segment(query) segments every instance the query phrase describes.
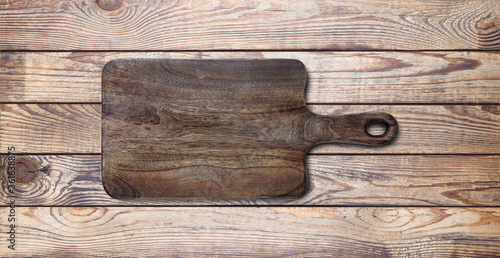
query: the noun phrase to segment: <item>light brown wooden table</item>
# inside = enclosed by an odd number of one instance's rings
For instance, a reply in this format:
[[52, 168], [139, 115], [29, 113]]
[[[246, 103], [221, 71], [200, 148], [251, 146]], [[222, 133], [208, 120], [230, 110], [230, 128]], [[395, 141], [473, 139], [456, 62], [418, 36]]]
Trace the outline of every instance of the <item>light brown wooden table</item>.
[[[0, 238], [0, 256], [223, 256], [405, 256], [409, 257], [496, 256], [500, 253], [500, 52], [500, 2], [496, 0], [437, 0], [433, 1], [375, 0], [245, 1], [241, 0], [169, 1], [126, 0], [124, 6], [114, 11], [106, 11], [90, 0], [0, 1], [0, 152], [5, 160], [8, 146], [15, 146], [17, 154], [34, 165], [36, 172], [32, 181], [16, 184], [16, 251], [8, 249], [7, 233]], [[309, 79], [306, 100], [312, 111], [322, 114], [341, 114], [384, 110], [397, 118], [400, 130], [398, 138], [393, 144], [380, 148], [339, 145], [324, 145], [313, 148], [307, 158], [311, 189], [302, 199], [243, 201], [128, 201], [112, 199], [105, 192], [100, 181], [101, 149], [101, 69], [106, 62], [118, 58], [292, 58], [301, 60], [307, 66]], [[3, 167], [0, 218], [0, 232], [7, 232], [10, 224], [5, 171]]]

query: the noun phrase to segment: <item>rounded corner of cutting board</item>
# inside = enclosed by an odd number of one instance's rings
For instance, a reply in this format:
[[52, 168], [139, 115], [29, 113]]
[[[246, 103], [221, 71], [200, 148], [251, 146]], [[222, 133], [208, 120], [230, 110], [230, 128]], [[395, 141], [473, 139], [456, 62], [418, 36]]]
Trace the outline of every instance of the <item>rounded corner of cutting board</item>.
[[114, 59], [107, 62], [106, 63], [103, 67], [102, 70], [102, 75], [103, 77], [109, 73], [113, 69], [116, 64], [117, 63], [122, 61], [124, 59]]
[[109, 173], [102, 168], [101, 171], [101, 181], [104, 189], [107, 194], [112, 198], [117, 199], [121, 199], [120, 197], [116, 195], [117, 191], [116, 191], [117, 189], [113, 187], [113, 180], [110, 179], [109, 174]]
[[109, 167], [106, 167], [105, 164], [110, 162], [103, 159], [101, 167], [101, 179], [103, 187], [105, 191], [111, 198], [116, 199], [138, 198], [141, 197], [140, 192], [118, 177], [112, 171], [108, 171]]

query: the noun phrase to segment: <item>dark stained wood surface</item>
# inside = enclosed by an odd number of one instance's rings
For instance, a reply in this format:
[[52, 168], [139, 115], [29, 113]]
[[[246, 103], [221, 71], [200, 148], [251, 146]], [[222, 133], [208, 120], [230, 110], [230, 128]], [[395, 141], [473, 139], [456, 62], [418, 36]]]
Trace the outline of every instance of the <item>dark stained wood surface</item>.
[[380, 0], [362, 1], [354, 0], [264, 1], [248, 1], [244, 0], [166, 1], [125, 0], [122, 8], [112, 11], [102, 10], [95, 1], [48, 0], [44, 1], [2, 1], [0, 5], [0, 39], [0, 50], [154, 50], [309, 50], [313, 49], [330, 50], [462, 50], [467, 49], [500, 50], [500, 7], [497, 0], [438, 0], [392, 1]]
[[500, 52], [439, 51], [435, 52], [364, 52], [270, 51], [256, 52], [206, 51], [204, 52], [0, 52], [0, 102], [8, 103], [25, 102], [35, 103], [44, 102], [65, 103], [72, 102], [101, 103], [101, 86], [102, 68], [109, 61], [116, 59], [138, 58], [199, 59], [243, 58], [247, 59], [290, 58], [298, 59], [305, 64], [308, 74], [306, 101], [309, 104], [321, 103], [392, 104], [463, 104], [498, 104], [500, 97]]
[[[309, 182], [307, 193], [299, 199], [291, 198], [248, 200], [193, 200], [115, 199], [110, 197], [103, 188], [101, 176], [101, 155], [30, 155], [18, 157], [29, 161], [34, 165], [36, 173], [34, 179], [26, 183], [18, 184], [16, 193], [18, 202], [24, 206], [122, 206], [186, 206], [201, 205], [205, 206], [258, 205], [292, 205], [311, 206], [324, 205], [376, 206], [500, 206], [499, 190], [500, 186], [498, 175], [500, 168], [500, 155], [309, 155], [306, 160], [306, 164]], [[3, 189], [0, 193], [0, 203], [8, 203], [9, 199], [5, 183]]]
[[[310, 112], [305, 104], [304, 95], [307, 77], [304, 65], [299, 60], [285, 59], [257, 60], [227, 60], [132, 59], [111, 61], [103, 68], [103, 110], [102, 129], [103, 167], [102, 176], [105, 189], [114, 198], [181, 198], [238, 199], [300, 196], [306, 192], [306, 178], [304, 160], [308, 149], [316, 144], [324, 142], [350, 143], [376, 146], [386, 144], [393, 140], [397, 133], [397, 121], [386, 113], [368, 113], [331, 117], [323, 117]], [[385, 124], [386, 133], [376, 136], [370, 135], [365, 128], [371, 123]]]

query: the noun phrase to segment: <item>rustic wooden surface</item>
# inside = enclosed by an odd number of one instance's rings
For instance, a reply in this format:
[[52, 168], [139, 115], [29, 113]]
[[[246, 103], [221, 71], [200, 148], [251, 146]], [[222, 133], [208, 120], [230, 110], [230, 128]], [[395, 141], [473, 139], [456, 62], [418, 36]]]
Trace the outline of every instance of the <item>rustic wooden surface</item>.
[[32, 153], [100, 153], [101, 145], [101, 104], [2, 104], [0, 118], [0, 149], [6, 154], [8, 146], [15, 146], [17, 152]]
[[262, 1], [228, 0], [224, 1], [210, 0], [201, 2], [184, 0], [178, 1], [166, 1], [126, 0], [122, 8], [114, 11], [102, 10], [94, 1], [82, 0], [48, 0], [44, 1], [2, 1], [0, 7], [3, 15], [0, 21], [0, 49], [7, 50], [198, 50], [323, 49], [331, 50], [352, 49], [417, 50], [469, 49], [500, 50], [500, 6], [497, 0], [471, 0], [457, 1], [443, 0], [389, 1], [383, 0], [361, 1], [356, 0]]
[[[251, 205], [309, 205], [386, 206], [499, 206], [498, 189], [500, 185], [498, 175], [500, 160], [500, 155], [309, 155], [306, 162], [308, 168], [309, 190], [303, 198], [295, 199], [244, 200], [133, 200], [113, 199], [104, 190], [101, 180], [101, 155], [30, 155], [18, 157], [30, 160], [38, 169], [34, 179], [27, 183], [19, 184], [16, 193], [23, 206], [166, 206], [180, 205], [184, 206]], [[5, 184], [0, 197], [1, 204], [9, 201]]]
[[[311, 110], [320, 115], [338, 115], [368, 112], [386, 112], [391, 114], [397, 119], [399, 126], [397, 140], [390, 145], [379, 147], [373, 147], [337, 144], [320, 145], [311, 149], [309, 153], [330, 154], [363, 153], [410, 154], [499, 154], [500, 136], [500, 105], [307, 105]], [[8, 103], [1, 106], [1, 114], [0, 127], [2, 131], [0, 135], [0, 148], [5, 154], [8, 146], [16, 146], [17, 153], [66, 153], [70, 154], [87, 153], [92, 153], [96, 154], [101, 152], [100, 112], [101, 104], [20, 104]]]
[[[108, 194], [115, 198], [174, 198], [241, 199], [289, 197], [298, 198], [307, 191], [305, 167], [305, 157], [309, 148], [316, 144], [330, 142], [380, 146], [391, 142], [397, 136], [397, 121], [387, 113], [363, 113], [338, 116], [320, 116], [313, 113], [306, 107], [304, 96], [307, 79], [305, 67], [301, 61], [290, 59], [247, 60], [125, 59], [109, 61], [103, 69], [102, 150], [102, 182]], [[385, 131], [373, 137], [365, 130], [369, 123], [385, 124]]]
[[[105, 11], [89, 0], [49, 0], [45, 1], [0, 1], [0, 50], [9, 50], [0, 53], [0, 153], [6, 153], [8, 146], [15, 145], [37, 168], [34, 179], [18, 185], [17, 252], [0, 243], [0, 256], [77, 256], [100, 255], [237, 256], [323, 256], [490, 257], [499, 255], [500, 147], [499, 143], [500, 53], [489, 50], [500, 50], [500, 4], [497, 0], [376, 1], [235, 1], [125, 1], [125, 6], [115, 11]], [[400, 133], [394, 144], [378, 149], [339, 145], [326, 145], [312, 149], [307, 159], [311, 190], [304, 198], [287, 202], [277, 200], [255, 201], [205, 201], [135, 202], [113, 199], [105, 194], [100, 178], [100, 141], [101, 71], [106, 62], [119, 58], [171, 58], [194, 59], [239, 58], [289, 58], [302, 60], [308, 71], [307, 103], [312, 111], [322, 115], [334, 115], [371, 111], [389, 112], [400, 122]], [[8, 228], [6, 204], [10, 198], [5, 192], [5, 174], [2, 174], [0, 229], [3, 233]], [[196, 205], [209, 207], [135, 207]]]
[[454, 104], [458, 103], [497, 104], [500, 98], [500, 61], [498, 52], [455, 52], [451, 51], [429, 52], [275, 52], [221, 52], [214, 52], [0, 52], [0, 91], [0, 103], [17, 102], [101, 103], [101, 77], [103, 65], [114, 59], [141, 58], [200, 59], [245, 58], [247, 59], [284, 58], [298, 59], [305, 64], [308, 74], [308, 80], [306, 100], [309, 104], [319, 103], [410, 104], [428, 103], [432, 104], [439, 103]]
[[[196, 256], [293, 256], [298, 257], [311, 256], [366, 257], [408, 256], [413, 257], [494, 257], [500, 253], [500, 208], [392, 208], [370, 207], [354, 208], [332, 207], [218, 207], [214, 208], [150, 207], [135, 208], [129, 207], [24, 207], [18, 209], [18, 226], [23, 233], [15, 254], [29, 256], [35, 253], [44, 257], [79, 256], [106, 256], [119, 254], [123, 256], [163, 256], [170, 254], [189, 257]], [[0, 245], [0, 252], [12, 254], [4, 245]], [[7, 209], [1, 209], [0, 216], [7, 217]], [[9, 226], [1, 219], [0, 228]]]

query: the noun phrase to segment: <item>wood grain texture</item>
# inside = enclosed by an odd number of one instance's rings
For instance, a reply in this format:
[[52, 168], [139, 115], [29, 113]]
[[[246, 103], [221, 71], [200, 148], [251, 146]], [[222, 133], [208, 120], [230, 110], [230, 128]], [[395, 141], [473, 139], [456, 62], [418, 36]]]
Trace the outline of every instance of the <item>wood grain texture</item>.
[[364, 105], [346, 105], [342, 106], [320, 105], [309, 105], [310, 109], [314, 112], [321, 115], [331, 115], [357, 113], [361, 111], [366, 112], [386, 112], [392, 115], [397, 119], [399, 126], [398, 136], [394, 142], [388, 145], [377, 148], [351, 145], [331, 144], [322, 144], [312, 148], [309, 153], [313, 154], [358, 153], [396, 153], [405, 154], [432, 153], [455, 154], [459, 153], [470, 154], [500, 154], [500, 106], [496, 105], [473, 106], [467, 105], [446, 105], [442, 106], [426, 105], [389, 106], [379, 105], [368, 106]]
[[0, 149], [4, 154], [7, 150], [7, 147], [14, 146], [17, 153], [100, 153], [101, 140], [101, 132], [100, 128], [101, 118], [101, 104], [4, 104], [1, 106], [0, 129]]
[[[30, 161], [36, 169], [35, 177], [27, 183], [18, 183], [16, 192], [18, 204], [25, 206], [169, 206], [216, 205], [306, 205], [393, 206], [403, 205], [434, 206], [500, 206], [500, 180], [498, 176], [500, 169], [500, 155], [494, 155], [361, 155], [309, 155], [306, 163], [309, 182], [307, 193], [299, 199], [231, 200], [164, 200], [144, 199], [136, 200], [111, 198], [104, 190], [101, 178], [101, 157], [97, 155], [85, 155], [35, 156], [18, 156]], [[0, 204], [5, 205], [9, 200], [5, 174], [2, 172], [3, 188], [0, 195]]]
[[430, 2], [425, 0], [409, 1], [392, 1], [376, 0], [367, 2], [354, 0], [342, 1], [315, 0], [311, 1], [247, 1], [239, 0], [194, 2], [186, 0], [176, 1], [125, 0], [125, 6], [115, 11], [102, 10], [93, 0], [49, 0], [43, 1], [3, 1], [0, 6], [0, 39], [0, 49], [7, 50], [197, 50], [322, 49], [337, 49], [348, 50], [365, 49], [404, 50], [479, 49], [500, 50], [500, 8], [497, 0], [469, 0], [459, 1], [439, 0]]
[[[17, 218], [16, 251], [8, 250], [6, 244], [0, 246], [0, 252], [6, 256], [41, 256], [45, 257], [64, 256], [107, 256], [118, 253], [123, 256], [150, 256], [258, 256], [281, 256], [294, 257], [334, 255], [338, 257], [390, 257], [394, 256], [427, 257], [493, 257], [500, 253], [500, 208], [365, 208], [303, 207], [218, 207], [176, 208], [90, 207], [80, 208], [58, 207], [17, 207]], [[0, 208], [0, 216], [7, 217], [9, 208]], [[0, 220], [0, 228], [7, 228], [6, 220]]]
[[[102, 150], [103, 158], [102, 178], [106, 191], [114, 198], [181, 198], [236, 199], [290, 197], [300, 197], [305, 191], [306, 180], [304, 163], [307, 151], [312, 145], [324, 142], [334, 142], [378, 146], [390, 143], [397, 134], [397, 121], [387, 113], [364, 113], [342, 116], [319, 116], [312, 113], [306, 106], [304, 98], [307, 76], [303, 63], [294, 59], [244, 60], [131, 59], [119, 59], [107, 63], [103, 70]], [[371, 123], [380, 123], [386, 125], [386, 131], [375, 137], [366, 132], [366, 127]]]
[[[424, 257], [497, 257], [500, 252], [499, 172], [500, 160], [500, 61], [498, 52], [457, 51], [423, 52], [379, 52], [394, 50], [500, 50], [500, 2], [496, 0], [374, 0], [250, 1], [238, 0], [176, 1], [124, 0], [125, 6], [115, 11], [101, 10], [94, 0], [69, 0], [17, 1], [0, 0], [0, 50], [36, 50], [32, 52], [0, 52], [0, 154], [13, 144], [21, 151], [42, 154], [26, 157], [39, 168], [31, 182], [18, 184], [18, 204], [30, 206], [92, 206], [88, 207], [16, 207], [17, 251], [7, 249], [7, 241], [0, 245], [0, 256], [146, 256], [249, 256]], [[302, 60], [308, 71], [307, 101], [312, 111], [322, 115], [378, 111], [392, 113], [400, 122], [400, 136], [390, 148], [374, 149], [340, 145], [323, 145], [314, 149], [308, 158], [310, 193], [299, 200], [231, 201], [126, 201], [113, 199], [104, 192], [100, 176], [100, 155], [42, 155], [46, 153], [100, 153], [101, 72], [105, 62], [119, 58], [171, 58], [194, 59], [239, 58], [290, 58]], [[235, 205], [342, 205], [497, 206], [493, 207], [378, 208], [369, 207], [133, 207], [143, 205]], [[0, 202], [0, 232], [8, 230], [4, 172]], [[169, 51], [165, 52], [36, 52], [38, 50], [76, 50]], [[363, 52], [321, 52], [308, 50], [359, 50]], [[180, 50], [194, 50], [190, 52], [167, 52]]]
[[101, 75], [104, 64], [114, 59], [127, 58], [166, 58], [189, 59], [242, 58], [249, 59], [284, 58], [298, 59], [304, 63], [308, 72], [308, 83], [306, 97], [307, 103], [465, 103], [498, 104], [500, 97], [500, 53], [492, 52], [443, 52], [58, 52], [0, 52], [0, 102], [58, 102], [62, 103], [75, 102], [101, 102]]
[[[500, 136], [500, 106], [496, 105], [349, 105], [307, 105], [314, 112], [321, 115], [337, 115], [368, 112], [385, 112], [393, 115], [399, 123], [399, 131], [397, 139], [387, 146], [373, 148], [342, 144], [330, 144], [320, 145], [311, 149], [309, 153], [333, 153], [337, 154], [356, 153], [374, 153], [387, 154], [391, 153], [406, 154], [452, 154], [456, 153], [471, 154], [500, 154]], [[20, 153], [101, 153], [100, 104], [2, 104], [0, 127], [3, 131], [0, 135], [0, 149], [5, 153], [8, 146], [15, 146]]]

